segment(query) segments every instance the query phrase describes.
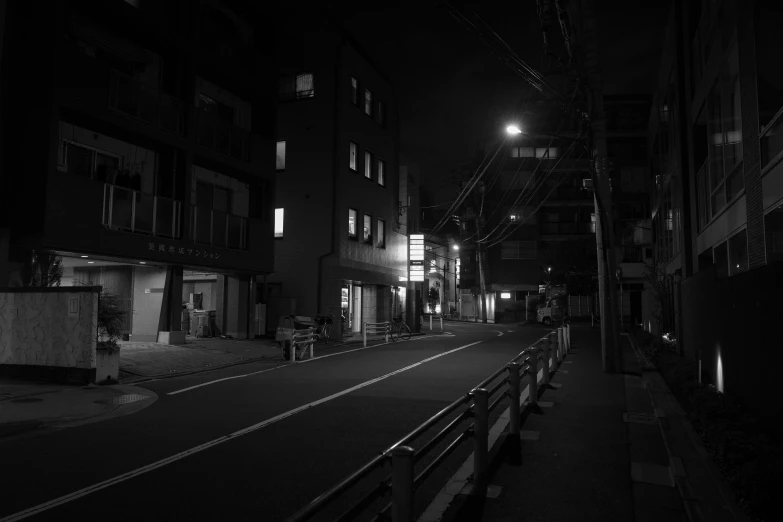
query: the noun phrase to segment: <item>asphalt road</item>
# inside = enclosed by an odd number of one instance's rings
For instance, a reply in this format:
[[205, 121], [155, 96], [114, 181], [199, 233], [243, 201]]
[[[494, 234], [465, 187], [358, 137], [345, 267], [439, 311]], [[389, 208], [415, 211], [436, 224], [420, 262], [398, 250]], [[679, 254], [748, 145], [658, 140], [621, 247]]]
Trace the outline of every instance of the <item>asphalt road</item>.
[[[473, 387], [545, 333], [538, 327], [447, 323], [446, 335], [417, 337], [408, 342], [392, 343], [265, 371], [252, 363], [217, 371], [141, 384], [159, 394], [159, 401], [136, 414], [0, 444], [0, 522], [15, 520], [69, 520], [104, 517], [114, 520], [241, 520], [276, 521], [286, 518]], [[417, 506], [422, 509], [470, 450], [469, 444], [420, 490]]]

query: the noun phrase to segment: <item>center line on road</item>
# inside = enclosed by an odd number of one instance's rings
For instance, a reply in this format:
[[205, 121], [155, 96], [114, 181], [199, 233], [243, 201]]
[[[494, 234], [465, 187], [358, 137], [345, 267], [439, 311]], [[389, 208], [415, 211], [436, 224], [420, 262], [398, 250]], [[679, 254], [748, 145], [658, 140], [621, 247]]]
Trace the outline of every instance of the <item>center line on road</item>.
[[481, 343], [483, 341], [477, 341], [431, 357], [336, 393], [288, 411], [250, 426], [155, 462], [68, 494], [2, 518], [0, 522], [13, 522], [27, 518], [114, 485], [154, 470], [238, 437], [266, 427], [279, 421], [311, 408], [355, 391], [421, 365], [425, 363]]

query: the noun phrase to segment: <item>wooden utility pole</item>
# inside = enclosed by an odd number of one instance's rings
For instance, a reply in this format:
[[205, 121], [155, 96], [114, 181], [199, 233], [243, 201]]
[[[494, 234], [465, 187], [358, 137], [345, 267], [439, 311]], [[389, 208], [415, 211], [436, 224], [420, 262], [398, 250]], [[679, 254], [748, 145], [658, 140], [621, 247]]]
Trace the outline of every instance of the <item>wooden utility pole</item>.
[[476, 214], [477, 248], [477, 261], [479, 272], [479, 281], [481, 297], [481, 304], [482, 322], [487, 324], [487, 304], [485, 278], [482, 243], [480, 240], [482, 239], [483, 215], [483, 208], [485, 189], [483, 182], [479, 182], [479, 191], [481, 195], [481, 200], [479, 206], [479, 210]]

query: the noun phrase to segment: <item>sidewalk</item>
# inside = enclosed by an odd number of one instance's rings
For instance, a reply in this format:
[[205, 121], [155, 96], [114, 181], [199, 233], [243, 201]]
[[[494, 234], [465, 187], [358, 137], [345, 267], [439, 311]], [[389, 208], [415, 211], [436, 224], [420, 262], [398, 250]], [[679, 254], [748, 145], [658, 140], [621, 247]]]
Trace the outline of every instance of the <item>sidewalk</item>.
[[[274, 366], [288, 363], [283, 360], [278, 342], [273, 338], [252, 339], [246, 340], [214, 338], [195, 338], [188, 336], [184, 345], [170, 345], [153, 342], [120, 342], [120, 382], [130, 383], [207, 371], [252, 362], [267, 362]], [[316, 357], [328, 353], [335, 353], [345, 346], [353, 346], [364, 342], [360, 335], [341, 342], [317, 343], [314, 350]], [[385, 340], [383, 335], [368, 335], [368, 343], [374, 343]]]
[[601, 371], [600, 330], [572, 329], [572, 349], [551, 380], [556, 387], [544, 389], [539, 402], [541, 409], [526, 416], [522, 428], [522, 465], [513, 465], [502, 452], [489, 483], [500, 488], [498, 497], [468, 502], [446, 514], [446, 519], [463, 522], [544, 521], [722, 521], [745, 521], [715, 463], [710, 459], [686, 417], [660, 376], [634, 349], [628, 337], [623, 335], [625, 374], [609, 375]]
[[34, 432], [46, 428], [60, 428], [71, 427], [134, 413], [153, 404], [157, 399], [157, 394], [149, 390], [135, 386], [123, 385], [101, 386], [67, 386], [18, 380], [2, 379], [0, 383], [0, 441]]

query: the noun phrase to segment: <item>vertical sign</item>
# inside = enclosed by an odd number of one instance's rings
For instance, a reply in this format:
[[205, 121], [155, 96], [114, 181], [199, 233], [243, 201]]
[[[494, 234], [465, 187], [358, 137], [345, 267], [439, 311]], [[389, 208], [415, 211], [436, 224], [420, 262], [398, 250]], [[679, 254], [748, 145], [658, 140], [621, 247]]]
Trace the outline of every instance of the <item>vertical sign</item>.
[[424, 234], [411, 234], [409, 237], [409, 280], [413, 282], [424, 282]]

